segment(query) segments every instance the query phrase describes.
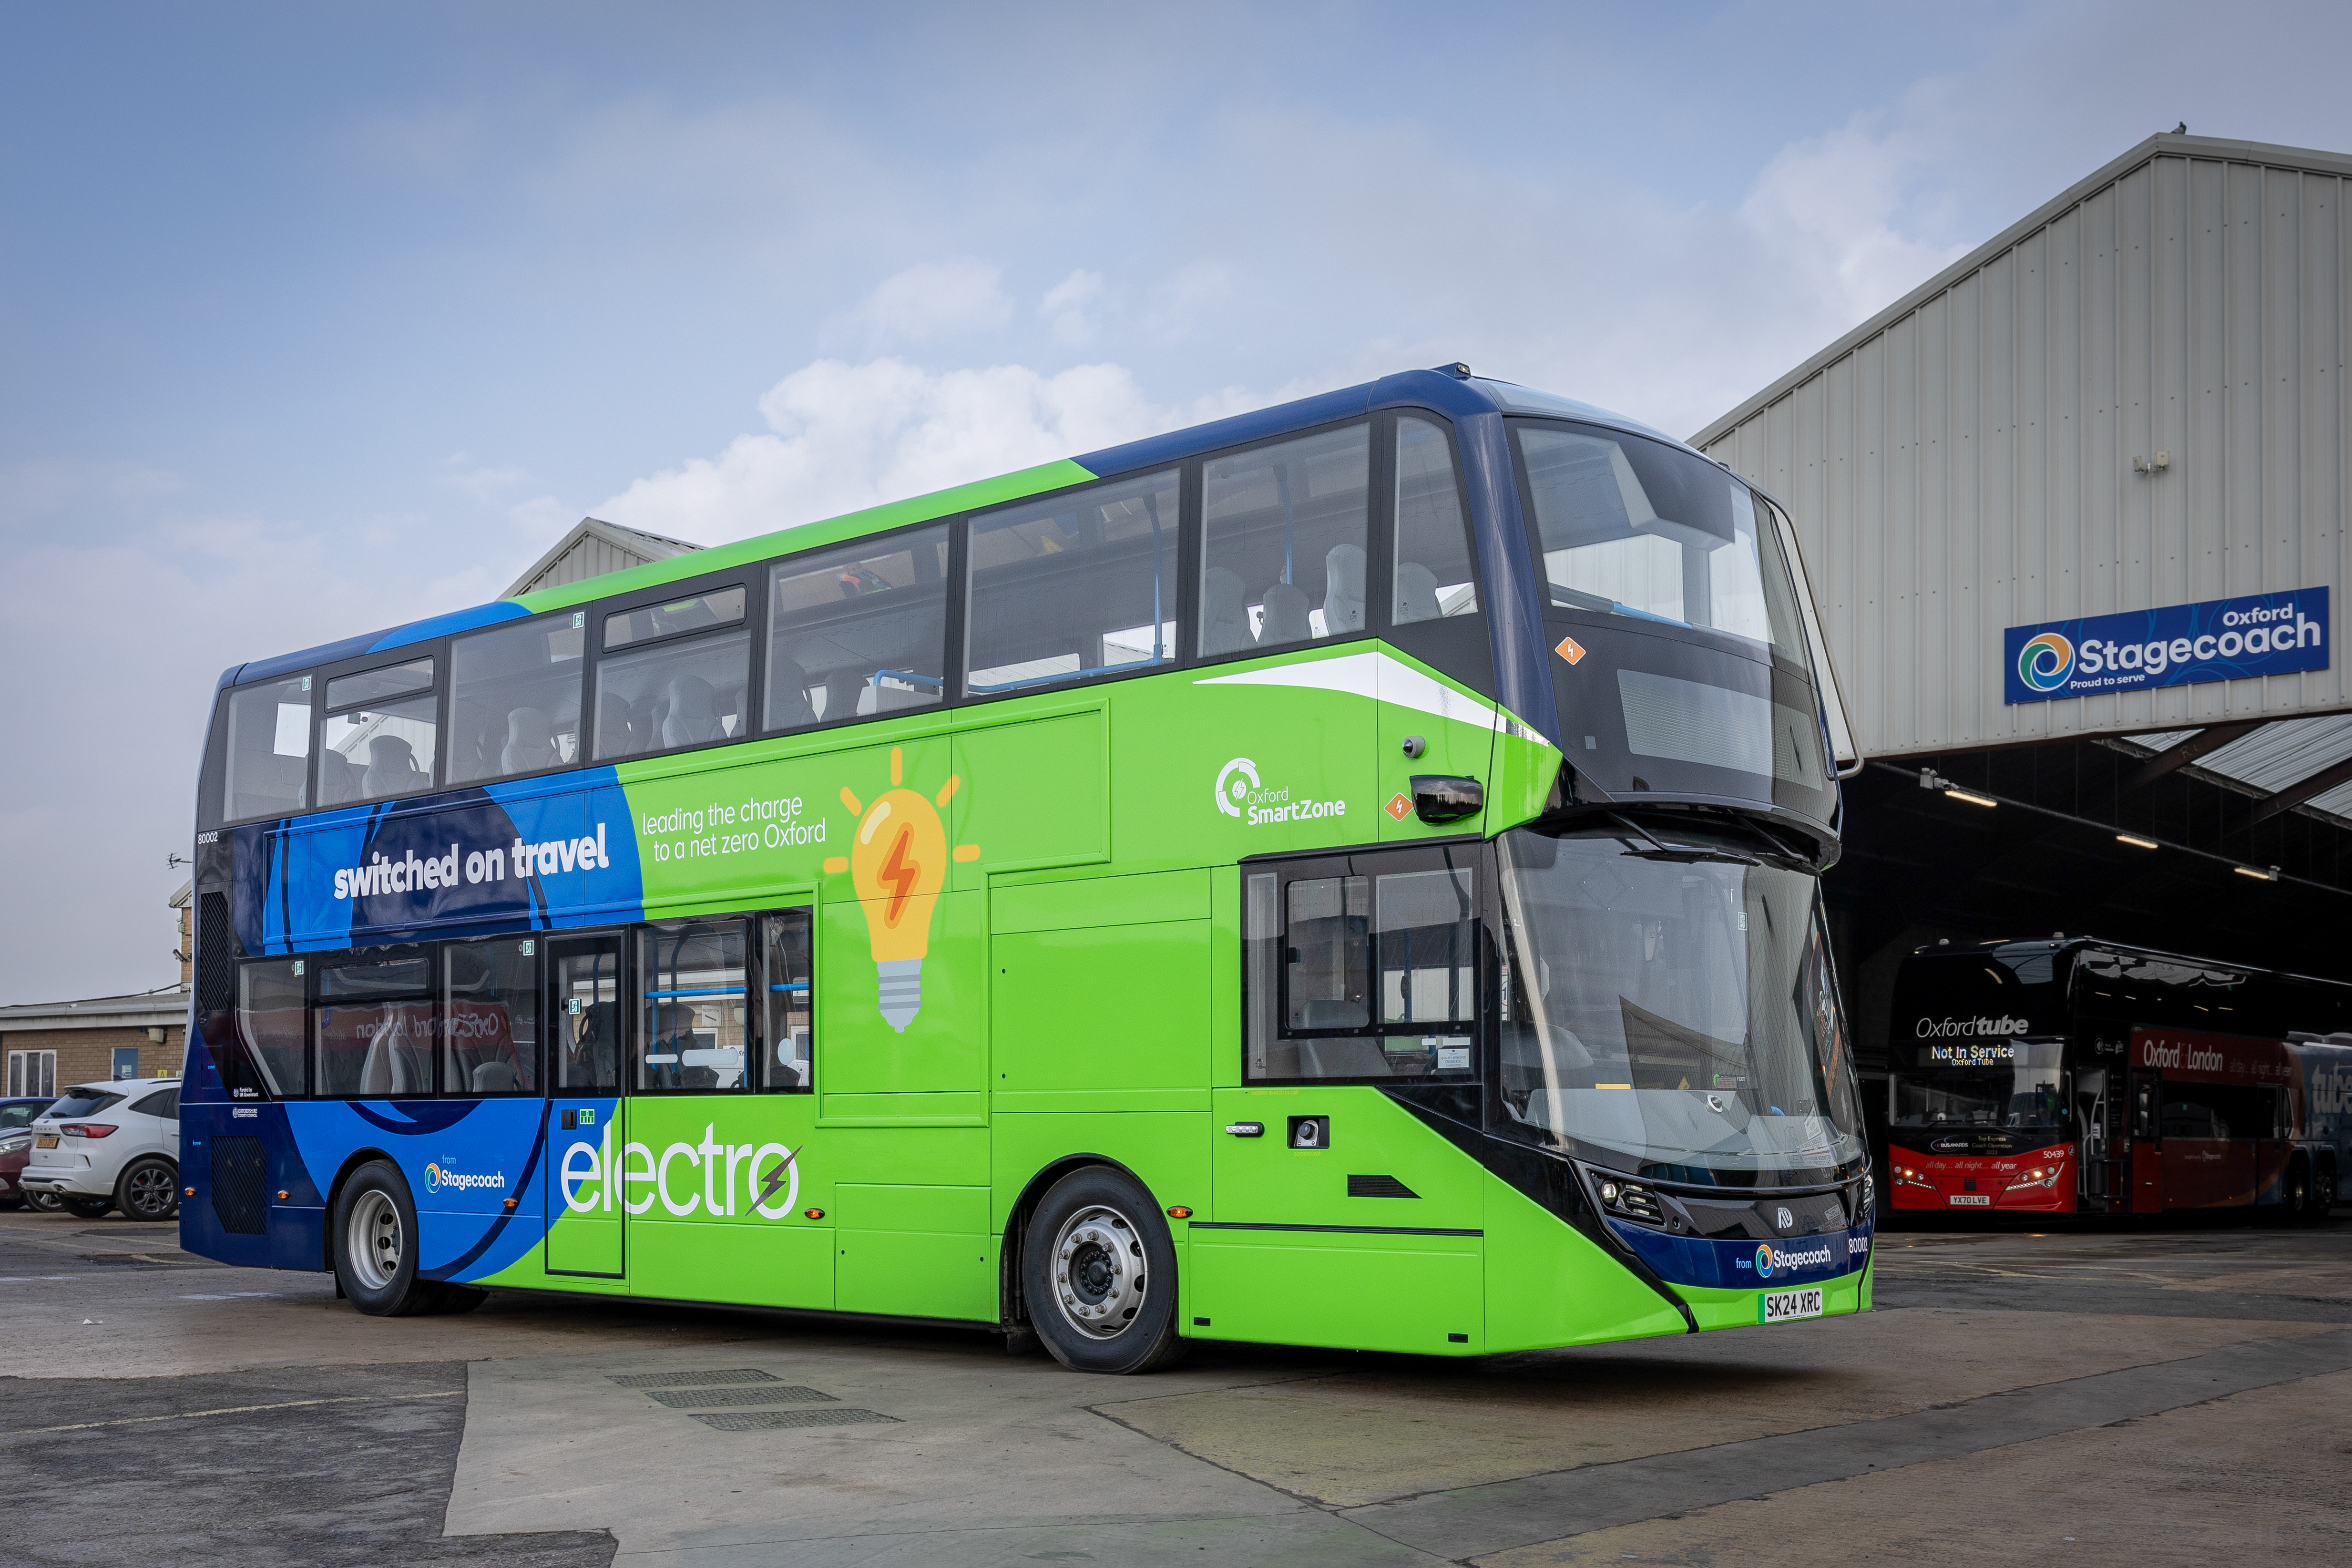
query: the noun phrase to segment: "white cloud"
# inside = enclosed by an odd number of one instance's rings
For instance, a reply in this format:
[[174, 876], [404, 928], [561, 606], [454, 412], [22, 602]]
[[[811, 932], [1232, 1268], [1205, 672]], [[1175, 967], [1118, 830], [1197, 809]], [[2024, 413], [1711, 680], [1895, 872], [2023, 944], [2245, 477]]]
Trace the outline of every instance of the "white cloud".
[[1037, 310], [1038, 316], [1048, 322], [1055, 341], [1064, 346], [1084, 346], [1094, 339], [1097, 328], [1088, 310], [1105, 296], [1105, 279], [1100, 273], [1079, 268], [1043, 296]]
[[1930, 242], [1897, 228], [1909, 213], [1916, 187], [1933, 170], [1937, 150], [1918, 128], [1902, 125], [1888, 129], [1882, 115], [1858, 113], [1836, 131], [1783, 147], [1759, 173], [1738, 214], [1754, 237], [1790, 272], [1810, 278], [1827, 300], [1858, 321], [1920, 283], [1969, 248], [1966, 244]]
[[914, 265], [885, 279], [844, 320], [846, 325], [860, 330], [875, 342], [919, 343], [1001, 326], [1010, 318], [1013, 304], [999, 286], [1002, 269], [974, 260]]
[[892, 357], [857, 364], [824, 359], [783, 378], [759, 401], [768, 431], [738, 437], [715, 458], [696, 459], [640, 480], [595, 509], [595, 516], [708, 544], [769, 531], [1092, 450], [1255, 405], [1248, 395], [1231, 389], [1208, 395], [1185, 408], [1155, 405], [1124, 367], [1108, 363], [1080, 365], [1050, 375], [1020, 364], [934, 372]]

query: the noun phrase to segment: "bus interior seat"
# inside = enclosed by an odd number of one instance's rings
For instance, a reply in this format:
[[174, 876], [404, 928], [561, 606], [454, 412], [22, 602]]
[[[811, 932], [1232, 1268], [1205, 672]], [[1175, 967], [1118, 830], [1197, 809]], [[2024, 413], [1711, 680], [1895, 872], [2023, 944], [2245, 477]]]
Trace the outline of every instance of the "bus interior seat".
[[867, 686], [866, 679], [851, 668], [840, 668], [828, 672], [825, 682], [824, 720], [829, 722], [836, 721], [860, 711], [859, 703]]
[[671, 747], [696, 744], [724, 738], [714, 691], [709, 682], [697, 676], [687, 675], [675, 678], [667, 690], [667, 710], [659, 727], [663, 745]]
[[510, 1091], [520, 1087], [515, 1067], [509, 1060], [493, 1060], [481, 1063], [473, 1068], [470, 1077], [470, 1087], [475, 1092], [484, 1093]]
[[804, 668], [793, 659], [780, 655], [774, 659], [769, 687], [772, 727], [788, 728], [814, 723], [817, 718], [808, 698], [809, 677]]
[[360, 1094], [380, 1096], [427, 1092], [426, 1081], [412, 1058], [415, 1053], [398, 1040], [399, 1027], [395, 1022], [380, 1028], [368, 1047], [361, 1070]]
[[1326, 554], [1327, 590], [1323, 604], [1326, 636], [1339, 636], [1364, 628], [1365, 552], [1362, 547], [1350, 542], [1335, 546]]
[[1396, 568], [1396, 603], [1393, 619], [1394, 624], [1407, 624], [1441, 618], [1436, 575], [1426, 567], [1416, 562], [1400, 562]]
[[322, 806], [350, 802], [358, 797], [360, 782], [357, 770], [350, 758], [330, 746], [322, 750], [320, 759], [320, 796]]
[[373, 798], [422, 790], [429, 785], [429, 775], [416, 766], [414, 751], [409, 742], [397, 736], [376, 735], [369, 741], [370, 761], [362, 779], [366, 794]]
[[1354, 1078], [1391, 1076], [1391, 1068], [1378, 1041], [1360, 1038], [1305, 1039], [1297, 1042], [1301, 1077]]
[[1252, 638], [1248, 623], [1243, 582], [1235, 574], [1223, 567], [1211, 567], [1203, 574], [1202, 651], [1204, 656], [1226, 653], [1251, 646]]
[[886, 685], [877, 688], [878, 699], [876, 711], [889, 711], [930, 705], [934, 700], [930, 692], [919, 687]]
[[655, 751], [662, 747], [661, 733], [668, 705], [667, 697], [646, 697], [632, 704], [630, 710], [630, 750], [633, 753]]
[[1263, 619], [1256, 640], [1260, 647], [1308, 640], [1313, 635], [1307, 595], [1293, 584], [1276, 583], [1266, 589], [1262, 601]]
[[561, 760], [549, 717], [541, 709], [525, 707], [514, 710], [508, 715], [507, 736], [499, 756], [500, 771], [508, 773], [529, 772], [553, 766]]

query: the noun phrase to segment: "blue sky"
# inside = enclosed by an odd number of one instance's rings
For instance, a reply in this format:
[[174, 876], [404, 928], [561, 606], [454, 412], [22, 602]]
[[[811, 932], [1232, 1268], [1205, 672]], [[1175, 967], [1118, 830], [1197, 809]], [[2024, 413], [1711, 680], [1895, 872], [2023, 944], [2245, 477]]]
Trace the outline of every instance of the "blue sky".
[[11, 669], [0, 718], [18, 742], [0, 791], [0, 1002], [143, 987], [171, 979], [164, 856], [187, 841], [191, 776], [214, 679], [225, 665], [489, 598], [585, 511], [712, 543], [1404, 367], [1460, 360], [1687, 432], [2067, 184], [2159, 128], [2352, 150], [2339, 67], [2352, 27], [2336, 6], [1782, 5], [879, 7], [484, 5], [0, 6], [0, 656]]

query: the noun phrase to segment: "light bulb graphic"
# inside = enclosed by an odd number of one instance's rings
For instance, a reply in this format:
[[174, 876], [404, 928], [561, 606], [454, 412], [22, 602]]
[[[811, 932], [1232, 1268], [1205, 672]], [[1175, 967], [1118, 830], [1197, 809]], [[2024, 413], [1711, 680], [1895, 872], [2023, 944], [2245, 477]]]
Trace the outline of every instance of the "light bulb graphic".
[[934, 800], [904, 786], [902, 750], [891, 751], [892, 788], [866, 806], [846, 785], [840, 792], [844, 804], [859, 817], [849, 857], [826, 859], [827, 872], [847, 871], [868, 925], [872, 955], [877, 969], [877, 1009], [895, 1032], [904, 1033], [921, 1009], [921, 967], [927, 956], [933, 912], [950, 862], [977, 859], [977, 847], [961, 845], [950, 853], [939, 811], [957, 791], [961, 781], [952, 774]]

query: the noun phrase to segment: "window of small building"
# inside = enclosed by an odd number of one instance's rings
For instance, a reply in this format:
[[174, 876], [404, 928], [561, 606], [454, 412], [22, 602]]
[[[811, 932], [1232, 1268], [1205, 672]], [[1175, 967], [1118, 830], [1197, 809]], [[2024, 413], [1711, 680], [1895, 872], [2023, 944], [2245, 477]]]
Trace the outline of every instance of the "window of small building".
[[234, 690], [229, 699], [225, 812], [230, 820], [291, 815], [307, 807], [313, 678], [308, 675]]
[[498, 938], [446, 944], [441, 951], [442, 973], [441, 1082], [445, 1095], [481, 1096], [538, 1093], [540, 992], [536, 939]]
[[1370, 493], [1370, 426], [1360, 423], [1208, 459], [1203, 469], [1203, 562], [1201, 595], [1201, 653], [1207, 657], [1358, 634], [1365, 630], [1366, 554]]
[[598, 664], [594, 757], [599, 761], [724, 742], [746, 734], [751, 639], [744, 623], [746, 590], [736, 586], [604, 616], [602, 658]]
[[942, 525], [788, 559], [772, 569], [766, 728], [788, 730], [938, 704], [944, 700], [949, 528]]
[[457, 638], [451, 649], [452, 693], [447, 777], [451, 784], [467, 784], [571, 765], [578, 761], [587, 613], [570, 611], [514, 623]]
[[970, 526], [966, 689], [971, 695], [988, 696], [1095, 677], [1139, 671], [1174, 663], [1179, 470], [1171, 468], [975, 517]]
[[326, 692], [327, 713], [320, 725], [319, 802], [323, 807], [428, 793], [433, 786], [437, 735], [437, 699], [432, 689], [436, 660], [427, 658], [329, 680]]

